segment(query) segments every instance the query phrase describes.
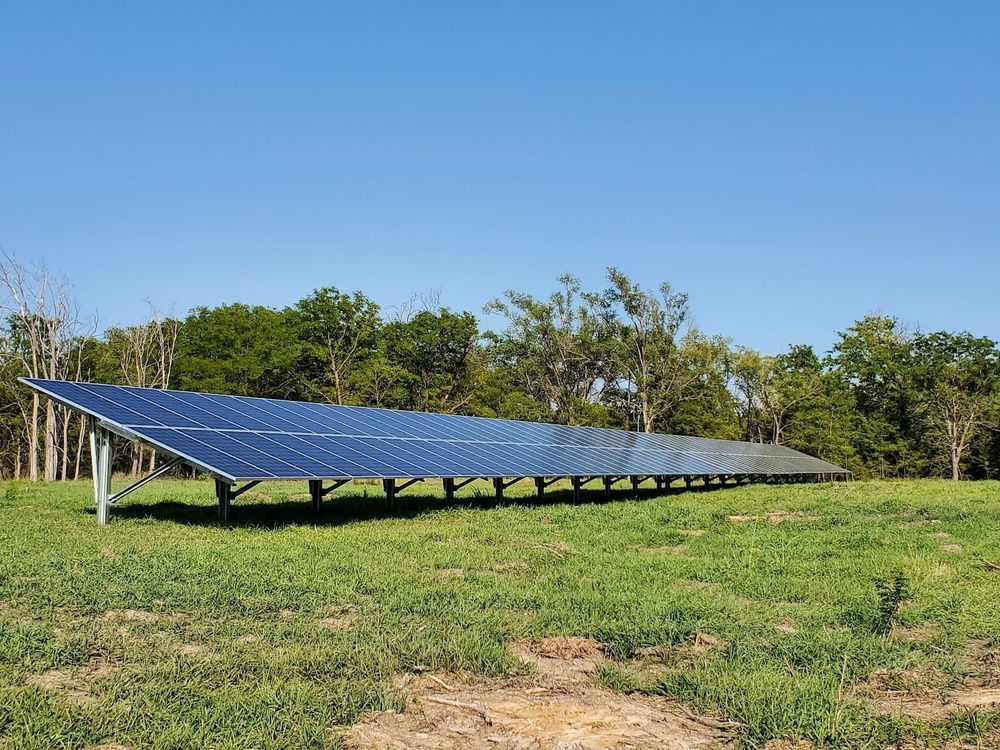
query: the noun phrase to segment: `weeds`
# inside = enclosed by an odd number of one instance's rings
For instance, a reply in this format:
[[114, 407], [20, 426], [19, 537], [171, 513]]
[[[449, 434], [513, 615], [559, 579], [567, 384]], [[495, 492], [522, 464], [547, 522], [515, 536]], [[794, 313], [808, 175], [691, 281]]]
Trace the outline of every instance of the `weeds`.
[[895, 624], [900, 606], [907, 598], [909, 594], [908, 580], [902, 570], [897, 570], [888, 578], [875, 579], [874, 584], [877, 597], [877, 609], [873, 627], [874, 632], [881, 635], [886, 635], [891, 632]]

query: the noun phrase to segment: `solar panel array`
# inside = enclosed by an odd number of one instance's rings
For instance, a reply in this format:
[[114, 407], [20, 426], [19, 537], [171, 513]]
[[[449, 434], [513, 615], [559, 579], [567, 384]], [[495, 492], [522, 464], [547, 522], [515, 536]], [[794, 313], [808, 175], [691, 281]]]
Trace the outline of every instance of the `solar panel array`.
[[228, 480], [392, 478], [511, 477], [760, 474], [847, 474], [843, 468], [781, 446], [680, 436], [394, 410], [25, 378], [21, 381], [74, 410], [93, 417], [114, 433], [141, 440], [160, 451], [183, 459], [193, 466]]

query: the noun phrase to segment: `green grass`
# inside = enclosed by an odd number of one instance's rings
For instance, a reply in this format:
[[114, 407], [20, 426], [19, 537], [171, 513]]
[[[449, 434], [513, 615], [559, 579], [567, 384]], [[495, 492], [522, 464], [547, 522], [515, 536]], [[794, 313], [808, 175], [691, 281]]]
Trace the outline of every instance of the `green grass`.
[[[938, 724], [877, 715], [855, 691], [876, 670], [934, 669], [957, 682], [965, 676], [963, 658], [971, 641], [1000, 642], [1000, 574], [982, 567], [982, 558], [1000, 563], [1000, 484], [934, 482], [752, 486], [631, 498], [624, 488], [608, 503], [595, 490], [576, 506], [565, 491], [551, 491], [541, 506], [528, 499], [495, 505], [485, 485], [462, 490], [459, 503], [448, 508], [428, 484], [405, 490], [388, 516], [377, 486], [358, 484], [338, 490], [314, 517], [299, 485], [262, 485], [234, 502], [232, 523], [217, 523], [210, 482], [154, 482], [121, 502], [109, 527], [96, 527], [89, 484], [17, 485], [0, 494], [0, 748], [80, 748], [101, 743], [163, 748], [338, 747], [337, 725], [355, 722], [368, 711], [402, 706], [392, 675], [419, 668], [501, 674], [525, 670], [507, 651], [513, 639], [577, 634], [603, 641], [612, 660], [597, 676], [606, 687], [675, 696], [691, 707], [744, 723], [739, 741], [753, 748], [774, 737], [805, 738], [827, 747], [881, 747], [907, 738], [934, 743], [957, 737], [973, 742], [1000, 725], [999, 713], [979, 710]], [[901, 570], [907, 595], [894, 615], [879, 604], [877, 581], [890, 581]], [[39, 688], [34, 677], [62, 669], [72, 682], [60, 690]], [[797, 515], [781, 523], [728, 520], [731, 515], [760, 516], [778, 509]], [[689, 647], [702, 632], [720, 640], [720, 646], [692, 656]], [[667, 654], [652, 666], [638, 655], [653, 646]], [[899, 630], [929, 624], [924, 639], [905, 638]], [[323, 627], [326, 617], [351, 627]], [[944, 543], [959, 544], [962, 551], [940, 551]], [[895, 629], [884, 634], [887, 615]]]

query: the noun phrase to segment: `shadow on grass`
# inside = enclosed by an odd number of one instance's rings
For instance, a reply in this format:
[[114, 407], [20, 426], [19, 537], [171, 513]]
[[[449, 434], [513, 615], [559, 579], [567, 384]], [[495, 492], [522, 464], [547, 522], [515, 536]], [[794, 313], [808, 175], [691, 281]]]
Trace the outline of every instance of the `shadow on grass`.
[[[270, 529], [291, 526], [333, 526], [389, 518], [402, 519], [413, 518], [430, 513], [470, 510], [486, 511], [501, 507], [534, 508], [574, 503], [572, 490], [550, 490], [541, 498], [534, 496], [510, 496], [498, 501], [492, 496], [462, 498], [450, 503], [442, 497], [428, 494], [408, 494], [396, 497], [394, 508], [387, 508], [383, 494], [374, 488], [370, 494], [355, 493], [326, 498], [318, 512], [313, 512], [309, 499], [297, 500], [262, 501], [257, 498], [238, 498], [232, 502], [229, 521], [219, 521], [216, 505], [192, 504], [166, 499], [151, 503], [136, 502], [112, 508], [112, 518], [123, 520], [157, 520], [189, 525], [219, 525], [229, 527], [265, 527]], [[642, 488], [636, 493], [630, 489], [616, 490], [608, 498], [601, 490], [583, 491], [578, 505], [601, 505], [609, 503], [647, 499], [663, 495], [708, 492], [732, 488], [736, 485], [711, 485], [669, 489], [664, 492]], [[93, 507], [82, 511], [95, 516]], [[211, 495], [211, 487], [206, 485], [206, 495]]]

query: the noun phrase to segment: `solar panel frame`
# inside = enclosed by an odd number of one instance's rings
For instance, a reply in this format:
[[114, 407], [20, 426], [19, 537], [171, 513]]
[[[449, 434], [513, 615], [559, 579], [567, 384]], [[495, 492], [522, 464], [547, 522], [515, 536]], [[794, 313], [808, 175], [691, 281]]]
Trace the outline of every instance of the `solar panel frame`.
[[813, 474], [850, 474], [844, 469], [785, 447], [682, 436], [349, 406], [21, 378], [24, 383], [72, 409], [95, 418], [114, 433], [145, 442], [157, 450], [228, 481], [297, 480], [398, 479], [466, 477], [520, 477], [652, 475]]

